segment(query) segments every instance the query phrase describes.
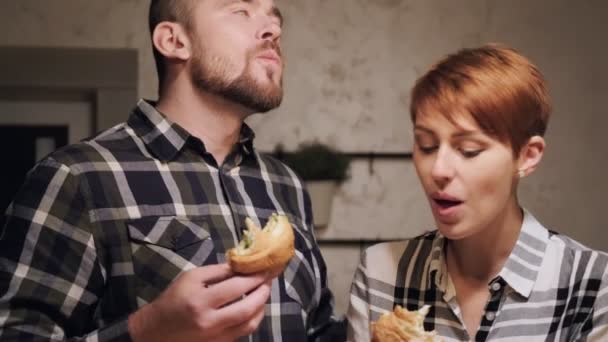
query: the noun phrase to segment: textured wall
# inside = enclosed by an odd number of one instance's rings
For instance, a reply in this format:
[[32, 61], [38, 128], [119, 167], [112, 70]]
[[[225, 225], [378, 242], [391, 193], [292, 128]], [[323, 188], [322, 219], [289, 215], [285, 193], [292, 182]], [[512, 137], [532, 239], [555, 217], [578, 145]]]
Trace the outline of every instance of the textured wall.
[[[511, 1], [485, 0], [284, 0], [279, 1], [286, 18], [284, 43], [288, 64], [284, 105], [277, 111], [249, 120], [258, 133], [258, 146], [269, 151], [279, 142], [292, 149], [303, 141], [320, 140], [345, 151], [405, 152], [411, 149], [411, 128], [408, 119], [409, 90], [415, 79], [435, 60], [461, 47], [478, 45], [490, 41], [501, 41], [518, 48], [538, 64], [548, 78], [556, 112], [549, 127], [547, 155], [541, 169], [522, 183], [522, 202], [552, 229], [566, 233], [595, 248], [608, 249], [608, 234], [604, 233], [603, 200], [608, 188], [604, 175], [608, 161], [603, 133], [608, 127], [608, 116], [601, 100], [608, 92], [608, 49], [604, 35], [608, 30], [603, 17], [608, 11], [608, 2], [597, 0], [570, 1], [566, 0]], [[148, 0], [52, 0], [0, 1], [0, 45], [123, 47], [140, 49], [140, 96], [154, 98], [156, 91], [156, 78], [148, 40], [146, 16]], [[335, 202], [330, 226], [319, 231], [319, 237], [333, 239], [386, 239], [410, 236], [433, 226], [411, 164], [406, 161], [375, 161], [372, 174], [366, 161], [357, 161], [353, 166], [351, 180], [343, 185]], [[329, 262], [332, 285], [337, 289], [340, 308], [344, 307], [353, 266], [341, 267], [340, 260], [355, 260], [360, 248], [356, 245], [324, 246]]]

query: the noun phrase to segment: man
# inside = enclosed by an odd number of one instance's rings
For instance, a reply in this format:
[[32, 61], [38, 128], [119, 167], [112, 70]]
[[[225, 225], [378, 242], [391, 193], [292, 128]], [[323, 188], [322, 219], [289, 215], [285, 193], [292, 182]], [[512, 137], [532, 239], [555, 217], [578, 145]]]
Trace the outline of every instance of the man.
[[[81, 143], [59, 150], [35, 166], [7, 213], [0, 250], [0, 340], [39, 340], [232, 341], [242, 336], [245, 341], [277, 341], [336, 340], [328, 335], [339, 325], [333, 315], [333, 299], [327, 287], [326, 268], [312, 232], [310, 200], [297, 176], [280, 162], [258, 154], [253, 147], [253, 132], [242, 121], [249, 115], [275, 108], [281, 103], [283, 63], [280, 46], [282, 16], [272, 0], [153, 0], [150, 9], [150, 30], [159, 76], [159, 102], [139, 101], [128, 121]], [[239, 240], [245, 216], [263, 225], [273, 212], [286, 214], [295, 227], [297, 252], [281, 275], [261, 274], [242, 276], [233, 274], [225, 263], [225, 252]]]

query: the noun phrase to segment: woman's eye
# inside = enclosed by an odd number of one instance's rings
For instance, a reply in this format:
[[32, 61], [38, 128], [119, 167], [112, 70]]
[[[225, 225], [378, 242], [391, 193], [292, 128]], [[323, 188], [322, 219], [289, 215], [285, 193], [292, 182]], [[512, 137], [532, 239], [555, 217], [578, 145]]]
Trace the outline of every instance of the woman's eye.
[[459, 152], [466, 158], [472, 158], [477, 156], [483, 151], [480, 149], [463, 149]]
[[245, 9], [240, 9], [236, 10], [232, 13], [244, 16], [249, 16], [249, 12]]
[[433, 152], [437, 149], [437, 146], [430, 145], [428, 146], [423, 146], [419, 145], [418, 148], [423, 154], [429, 154]]

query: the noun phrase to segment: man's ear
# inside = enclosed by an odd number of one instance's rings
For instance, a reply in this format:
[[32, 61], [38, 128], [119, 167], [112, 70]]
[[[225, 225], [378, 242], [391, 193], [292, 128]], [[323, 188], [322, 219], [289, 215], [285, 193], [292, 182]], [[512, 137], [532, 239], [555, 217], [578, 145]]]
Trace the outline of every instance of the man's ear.
[[518, 174], [520, 178], [524, 177], [530, 174], [535, 171], [541, 160], [544, 153], [545, 147], [545, 141], [543, 137], [539, 136], [532, 136], [528, 141], [521, 149], [519, 154], [518, 161]]
[[192, 54], [191, 43], [188, 35], [183, 26], [177, 23], [164, 21], [158, 24], [155, 28], [152, 35], [152, 42], [157, 51], [168, 59], [176, 59], [186, 61], [190, 58]]

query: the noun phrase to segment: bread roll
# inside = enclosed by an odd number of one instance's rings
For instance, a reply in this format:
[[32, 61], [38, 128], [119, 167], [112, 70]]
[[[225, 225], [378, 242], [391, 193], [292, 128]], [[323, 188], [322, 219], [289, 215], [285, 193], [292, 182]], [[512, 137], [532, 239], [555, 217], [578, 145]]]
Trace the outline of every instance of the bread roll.
[[243, 233], [243, 237], [238, 246], [229, 250], [227, 254], [229, 264], [234, 272], [244, 274], [248, 274], [266, 271], [273, 273], [280, 273], [289, 261], [295, 254], [293, 228], [288, 219], [285, 215], [272, 214], [263, 230], [252, 222], [249, 217], [245, 221], [247, 228]]
[[424, 318], [428, 313], [430, 306], [426, 305], [417, 311], [409, 311], [400, 306], [396, 306], [393, 312], [383, 314], [377, 321], [372, 323], [372, 342], [443, 342], [443, 339], [437, 335], [435, 331], [426, 332], [423, 326]]

